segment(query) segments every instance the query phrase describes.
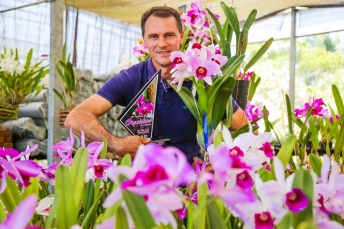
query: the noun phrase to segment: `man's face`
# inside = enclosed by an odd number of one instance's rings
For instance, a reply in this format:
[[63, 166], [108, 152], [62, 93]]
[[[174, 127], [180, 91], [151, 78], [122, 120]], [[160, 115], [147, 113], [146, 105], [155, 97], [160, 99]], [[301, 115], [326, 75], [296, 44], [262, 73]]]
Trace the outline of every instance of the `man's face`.
[[171, 54], [171, 52], [179, 50], [179, 46], [183, 41], [183, 34], [180, 33], [178, 29], [176, 20], [173, 16], [166, 18], [162, 18], [151, 15], [146, 21], [145, 28], [144, 41], [152, 58], [153, 63], [155, 68], [170, 67], [171, 62], [169, 58]]

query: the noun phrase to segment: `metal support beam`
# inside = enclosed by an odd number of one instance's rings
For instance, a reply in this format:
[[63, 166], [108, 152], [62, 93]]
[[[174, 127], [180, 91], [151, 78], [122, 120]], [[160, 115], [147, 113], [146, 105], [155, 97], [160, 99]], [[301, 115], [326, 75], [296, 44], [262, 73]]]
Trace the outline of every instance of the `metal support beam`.
[[31, 6], [36, 5], [43, 3], [54, 1], [56, 0], [43, 0], [41, 1], [35, 2], [28, 4], [16, 7], [10, 8], [5, 10], [1, 10], [0, 13], [2, 13], [10, 11], [19, 9]]
[[290, 46], [290, 66], [289, 71], [290, 75], [289, 82], [289, 95], [291, 106], [292, 111], [294, 110], [295, 98], [295, 74], [296, 54], [296, 9], [293, 7], [291, 11], [291, 27]]
[[56, 0], [50, 3], [50, 64], [49, 87], [49, 99], [48, 122], [48, 142], [47, 157], [49, 167], [53, 162], [53, 153], [49, 146], [56, 144], [56, 143], [61, 140], [61, 128], [58, 122], [58, 112], [62, 105], [62, 103], [58, 98], [53, 91], [53, 87], [54, 88], [59, 91], [62, 91], [62, 87], [60, 78], [55, 68], [55, 63], [53, 58], [55, 57], [57, 60], [62, 59], [63, 40], [64, 30], [64, 0]]

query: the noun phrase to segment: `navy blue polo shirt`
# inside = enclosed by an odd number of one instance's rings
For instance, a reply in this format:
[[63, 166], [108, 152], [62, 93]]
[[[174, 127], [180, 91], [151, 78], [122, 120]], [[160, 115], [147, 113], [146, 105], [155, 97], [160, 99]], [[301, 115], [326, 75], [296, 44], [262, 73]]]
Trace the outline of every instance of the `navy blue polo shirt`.
[[[193, 163], [193, 157], [201, 156], [199, 151], [200, 149], [196, 139], [197, 122], [180, 97], [171, 86], [167, 85], [166, 81], [163, 78], [158, 88], [158, 100], [155, 109], [156, 110], [153, 137], [158, 136], [162, 136], [171, 139], [171, 145], [180, 149], [187, 157], [190, 163]], [[97, 94], [108, 100], [113, 106], [118, 104], [122, 106], [127, 106], [140, 90], [156, 72], [156, 70], [152, 62], [151, 57], [149, 59], [120, 72], [120, 73], [111, 78], [105, 83], [103, 87], [98, 90]], [[184, 83], [183, 86], [188, 87], [190, 90], [193, 82], [189, 81]], [[233, 110], [235, 113], [239, 107], [233, 99]]]

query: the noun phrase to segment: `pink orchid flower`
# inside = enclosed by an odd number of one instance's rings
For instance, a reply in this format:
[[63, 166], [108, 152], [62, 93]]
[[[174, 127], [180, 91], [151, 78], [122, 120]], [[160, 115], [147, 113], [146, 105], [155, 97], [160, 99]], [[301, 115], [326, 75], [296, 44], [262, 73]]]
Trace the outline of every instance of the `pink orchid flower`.
[[113, 166], [114, 166], [114, 164], [106, 159], [100, 159], [98, 158], [104, 146], [104, 143], [101, 143], [100, 145], [94, 154], [95, 155], [90, 155], [88, 162], [88, 169], [93, 168], [94, 172], [96, 178], [101, 178], [105, 181], [107, 180], [106, 173], [105, 173], [107, 169]]
[[136, 108], [136, 112], [137, 112], [141, 115], [146, 115], [144, 114], [152, 113], [154, 110], [154, 103], [145, 103], [147, 104], [142, 104], [142, 105]]
[[[0, 158], [0, 175], [1, 181], [0, 194], [5, 190], [7, 185], [6, 180], [6, 173], [14, 180], [18, 181], [21, 187], [26, 187], [30, 185], [30, 177], [37, 177], [41, 172], [42, 167], [33, 161], [32, 160], [28, 160], [29, 154], [38, 148], [37, 144], [22, 153], [17, 152], [17, 156], [16, 156], [11, 159], [8, 156], [8, 159]], [[13, 155], [13, 149], [9, 149], [8, 151], [10, 155]], [[4, 155], [7, 156], [6, 154], [7, 148], [3, 152]], [[22, 160], [17, 160], [20, 159]]]
[[190, 8], [193, 9], [187, 12], [187, 16], [190, 17], [190, 21], [192, 25], [196, 27], [204, 24], [206, 20], [206, 13], [202, 11], [203, 5], [202, 7], [202, 3], [200, 0], [199, 4], [195, 3], [191, 3]]
[[[0, 229], [25, 229], [34, 214], [36, 205], [37, 203], [37, 198], [35, 195], [31, 195], [26, 198], [26, 199], [22, 200], [11, 214], [9, 214], [4, 222], [0, 223]], [[37, 228], [39, 227], [34, 227]]]
[[316, 211], [321, 211], [326, 214], [330, 212], [340, 215], [342, 217], [344, 217], [344, 208], [342, 204], [344, 200], [344, 174], [339, 174], [339, 168], [337, 163], [333, 161], [333, 163], [330, 175], [329, 174], [330, 169], [331, 165], [331, 161], [327, 155], [323, 155], [323, 162], [321, 170], [321, 177], [318, 181], [314, 188], [314, 200], [318, 200], [313, 204], [316, 206]]

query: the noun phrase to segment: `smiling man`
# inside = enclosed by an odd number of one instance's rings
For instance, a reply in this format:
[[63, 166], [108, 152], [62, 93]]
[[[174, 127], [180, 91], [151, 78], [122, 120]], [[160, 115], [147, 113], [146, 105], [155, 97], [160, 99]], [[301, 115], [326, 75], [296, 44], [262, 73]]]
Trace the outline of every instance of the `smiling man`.
[[[183, 40], [183, 32], [182, 24], [179, 13], [175, 9], [164, 6], [159, 7], [154, 7], [144, 13], [141, 19], [142, 36], [150, 54], [150, 58], [121, 72], [110, 79], [106, 83], [97, 93], [86, 100], [74, 109], [68, 116], [65, 122], [66, 127], [72, 128], [77, 135], [83, 130], [87, 141], [103, 141], [104, 137], [108, 139], [108, 151], [113, 153], [120, 157], [126, 154], [135, 155], [139, 145], [149, 143], [150, 139], [142, 138], [138, 136], [131, 136], [124, 138], [117, 137], [108, 132], [99, 122], [98, 117], [106, 113], [115, 105], [127, 106], [130, 102], [140, 90], [156, 72], [157, 70], [161, 69], [161, 85], [158, 90], [158, 100], [156, 106], [154, 136], [161, 136], [168, 137], [171, 141], [171, 145], [176, 147], [185, 153], [190, 163], [193, 161], [193, 157], [200, 156], [198, 144], [196, 138], [197, 125], [196, 121], [179, 96], [167, 82], [166, 80], [171, 80], [171, 63], [170, 58], [171, 52], [179, 50], [179, 47]], [[248, 123], [247, 119], [242, 111], [233, 100], [233, 120], [231, 128], [236, 129]], [[192, 85], [192, 81], [187, 81], [182, 85], [190, 89]]]

